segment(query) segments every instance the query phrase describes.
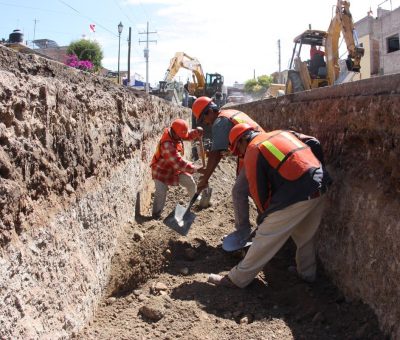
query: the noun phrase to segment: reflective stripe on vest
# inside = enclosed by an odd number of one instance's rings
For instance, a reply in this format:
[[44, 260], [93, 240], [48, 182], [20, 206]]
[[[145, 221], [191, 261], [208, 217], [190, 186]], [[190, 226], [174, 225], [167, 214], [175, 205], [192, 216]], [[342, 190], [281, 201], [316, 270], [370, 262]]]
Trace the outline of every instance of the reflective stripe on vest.
[[223, 117], [227, 118], [235, 125], [242, 123], [246, 123], [248, 124], [256, 130], [259, 131], [264, 131], [259, 125], [246, 114], [243, 112], [236, 110], [229, 109], [227, 110], [221, 110], [218, 116], [219, 117]]
[[181, 140], [177, 141], [173, 140], [171, 136], [170, 135], [169, 130], [167, 127], [164, 131], [162, 136], [157, 146], [156, 150], [154, 154], [151, 163], [150, 167], [151, 166], [158, 162], [158, 161], [161, 157], [161, 145], [166, 142], [173, 142], [178, 152], [180, 152], [183, 157], [184, 153], [184, 146]]
[[260, 142], [258, 145], [259, 150], [273, 168], [278, 171], [281, 176], [286, 180], [293, 181], [298, 179], [309, 170], [313, 168], [319, 168], [321, 165], [319, 161], [312, 152], [310, 147], [303, 143], [292, 134], [290, 132], [278, 130], [265, 134], [267, 138]]

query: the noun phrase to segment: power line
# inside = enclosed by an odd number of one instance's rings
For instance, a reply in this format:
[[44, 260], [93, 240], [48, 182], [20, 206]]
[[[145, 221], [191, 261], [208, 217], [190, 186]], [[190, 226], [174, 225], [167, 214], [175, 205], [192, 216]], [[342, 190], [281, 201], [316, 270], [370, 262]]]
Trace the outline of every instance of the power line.
[[85, 15], [84, 15], [76, 9], [69, 5], [69, 4], [62, 0], [58, 0], [58, 1], [71, 9], [77, 13], [82, 17], [91, 21], [97, 25], [98, 26], [102, 28], [106, 31], [113, 35], [113, 36], [117, 37], [119, 36], [92, 18]]
[[148, 16], [147, 12], [144, 7], [141, 1], [139, 1], [139, 3], [147, 19], [149, 20], [149, 14]]
[[128, 22], [129, 20], [136, 29], [136, 26], [132, 20], [131, 19], [126, 12], [127, 11], [123, 11], [121, 7], [117, 1], [115, 0], [112, 1], [117, 5], [117, 6], [121, 12], [125, 15], [128, 20]]
[[58, 1], [62, 3], [63, 3], [63, 4], [71, 9], [76, 12], [80, 14], [79, 11], [72, 7], [72, 6], [61, 0]]
[[35, 7], [21, 5], [5, 3], [4, 2], [0, 2], [0, 5], [15, 7], [19, 8], [23, 8], [28, 9], [41, 11], [45, 12], [49, 12], [61, 14], [71, 14], [69, 13], [58, 11], [47, 9]]
[[[117, 6], [122, 13], [126, 16], [129, 21], [133, 24], [134, 28], [138, 29], [134, 23], [131, 19], [127, 14], [125, 10], [124, 12], [121, 7], [118, 3], [117, 0], [113, 0], [113, 1]], [[132, 46], [135, 51], [139, 54], [140, 54], [140, 52], [134, 45]], [[129, 37], [128, 39], [128, 46], [129, 44]]]

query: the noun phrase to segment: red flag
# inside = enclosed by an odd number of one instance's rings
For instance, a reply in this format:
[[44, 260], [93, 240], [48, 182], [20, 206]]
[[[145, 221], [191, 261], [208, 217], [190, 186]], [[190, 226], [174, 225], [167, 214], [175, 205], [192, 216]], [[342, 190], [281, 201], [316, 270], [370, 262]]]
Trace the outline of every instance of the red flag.
[[95, 24], [90, 24], [89, 26], [91, 31], [94, 32], [95, 32]]

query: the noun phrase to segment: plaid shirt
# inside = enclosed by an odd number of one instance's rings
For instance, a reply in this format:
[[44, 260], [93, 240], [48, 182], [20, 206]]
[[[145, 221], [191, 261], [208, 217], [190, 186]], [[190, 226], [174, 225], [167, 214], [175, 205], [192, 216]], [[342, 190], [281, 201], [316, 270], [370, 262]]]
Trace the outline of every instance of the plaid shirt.
[[178, 177], [180, 173], [193, 174], [195, 169], [193, 163], [187, 161], [183, 159], [181, 154], [178, 151], [174, 143], [169, 141], [165, 141], [167, 142], [162, 143], [160, 149], [160, 154], [161, 156], [156, 163], [152, 165], [152, 178], [160, 181], [167, 185], [179, 185], [179, 179]]

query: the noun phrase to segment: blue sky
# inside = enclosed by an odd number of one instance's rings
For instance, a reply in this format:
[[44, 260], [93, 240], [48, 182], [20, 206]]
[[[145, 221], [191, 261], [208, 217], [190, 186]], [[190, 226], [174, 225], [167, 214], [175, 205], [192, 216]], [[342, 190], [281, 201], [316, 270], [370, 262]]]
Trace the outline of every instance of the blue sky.
[[[226, 85], [232, 85], [236, 80], [240, 83], [250, 79], [255, 75], [270, 74], [278, 69], [278, 57], [277, 40], [281, 39], [282, 69], [285, 69], [291, 54], [293, 38], [308, 28], [309, 23], [315, 29], [327, 30], [332, 14], [332, 9], [337, 0], [310, 0], [306, 1], [284, 0], [274, 1], [262, 0], [230, 1], [224, 0], [48, 0], [0, 0], [0, 37], [8, 38], [9, 33], [16, 28], [23, 30], [25, 40], [31, 41], [34, 37], [34, 20], [37, 20], [35, 34], [36, 39], [48, 38], [55, 41], [60, 45], [67, 45], [72, 41], [85, 37], [97, 40], [102, 47], [104, 54], [103, 66], [117, 70], [118, 40], [117, 24], [121, 21], [124, 27], [121, 37], [121, 70], [127, 70], [127, 47], [128, 27], [132, 26], [132, 51], [131, 70], [145, 76], [145, 60], [143, 55], [144, 43], [139, 44], [139, 40], [145, 40], [146, 36], [138, 33], [146, 31], [146, 21], [151, 31], [158, 32], [150, 35], [150, 40], [157, 40], [157, 43], [150, 43], [149, 81], [153, 85], [162, 79], [175, 52], [184, 52], [196, 58], [201, 62], [204, 72], [224, 74]], [[350, 4], [354, 22], [365, 17], [370, 6], [375, 16], [377, 6], [384, 1], [354, 0]], [[385, 9], [396, 8], [400, 5], [400, 0], [388, 0], [380, 6]], [[182, 69], [175, 78], [185, 81], [190, 73]], [[96, 24], [96, 32], [92, 33], [89, 28], [89, 24]]]

